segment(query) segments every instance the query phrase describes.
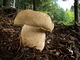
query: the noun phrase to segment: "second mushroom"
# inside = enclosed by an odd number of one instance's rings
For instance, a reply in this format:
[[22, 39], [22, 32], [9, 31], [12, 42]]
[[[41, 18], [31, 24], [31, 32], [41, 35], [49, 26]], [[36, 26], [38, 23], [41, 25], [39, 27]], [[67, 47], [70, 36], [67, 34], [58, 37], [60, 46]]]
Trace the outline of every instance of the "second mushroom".
[[21, 39], [22, 37], [21, 42], [23, 46], [25, 46], [34, 47], [39, 50], [42, 51], [43, 50], [45, 45], [45, 41], [46, 37], [44, 36], [46, 36], [45, 31], [52, 32], [52, 31], [54, 27], [54, 25], [51, 20], [50, 16], [45, 13], [39, 12], [40, 11], [26, 10], [22, 10], [22, 11], [18, 13], [14, 21], [14, 24], [18, 25], [22, 25], [20, 24], [24, 25], [22, 28], [21, 35]]

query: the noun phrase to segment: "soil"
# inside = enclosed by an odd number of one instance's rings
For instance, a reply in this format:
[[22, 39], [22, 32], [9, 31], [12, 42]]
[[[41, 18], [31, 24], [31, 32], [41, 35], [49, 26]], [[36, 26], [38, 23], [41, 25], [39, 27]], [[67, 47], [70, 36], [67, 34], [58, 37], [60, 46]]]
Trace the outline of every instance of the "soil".
[[22, 26], [17, 26], [13, 24], [14, 19], [19, 10], [13, 9], [0, 9], [0, 60], [80, 60], [80, 32], [76, 32], [74, 26], [65, 26], [63, 25], [55, 24], [55, 27], [52, 33], [46, 32], [46, 44], [44, 49], [41, 53], [40, 51], [35, 49], [36, 48], [32, 48], [25, 46], [27, 47], [20, 46], [20, 38], [21, 40], [20, 34]]

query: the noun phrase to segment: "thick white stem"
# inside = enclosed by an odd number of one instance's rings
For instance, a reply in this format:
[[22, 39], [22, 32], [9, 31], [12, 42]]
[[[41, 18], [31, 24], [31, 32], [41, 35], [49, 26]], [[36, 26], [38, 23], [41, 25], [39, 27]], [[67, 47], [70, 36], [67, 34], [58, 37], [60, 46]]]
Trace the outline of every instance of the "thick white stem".
[[31, 26], [25, 25], [22, 27], [21, 35], [22, 39], [21, 41], [23, 45], [24, 46], [35, 47], [35, 48], [40, 50], [41, 52], [44, 48], [45, 44], [45, 32], [41, 32], [39, 28]]

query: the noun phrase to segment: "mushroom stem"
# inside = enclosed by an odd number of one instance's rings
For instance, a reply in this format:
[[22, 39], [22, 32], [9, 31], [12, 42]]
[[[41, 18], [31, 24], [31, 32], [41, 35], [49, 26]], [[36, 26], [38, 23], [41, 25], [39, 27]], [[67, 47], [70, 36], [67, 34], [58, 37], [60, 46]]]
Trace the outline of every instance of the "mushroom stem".
[[21, 42], [23, 46], [35, 47], [37, 49], [41, 51], [42, 51], [45, 45], [45, 32], [41, 31], [39, 28], [27, 25], [24, 25], [22, 28], [21, 35], [22, 39]]

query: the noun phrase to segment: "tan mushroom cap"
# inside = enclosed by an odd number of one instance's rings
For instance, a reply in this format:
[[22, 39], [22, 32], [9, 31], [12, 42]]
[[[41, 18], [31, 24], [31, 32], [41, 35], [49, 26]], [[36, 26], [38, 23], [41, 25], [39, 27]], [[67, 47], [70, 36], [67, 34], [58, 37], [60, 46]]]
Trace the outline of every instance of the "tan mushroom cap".
[[54, 25], [51, 20], [50, 16], [45, 13], [39, 12], [40, 11], [27, 10], [22, 10], [22, 11], [18, 13], [14, 21], [14, 24], [25, 24], [33, 26], [38, 27], [44, 30], [52, 32], [51, 31], [53, 30], [54, 26]]

